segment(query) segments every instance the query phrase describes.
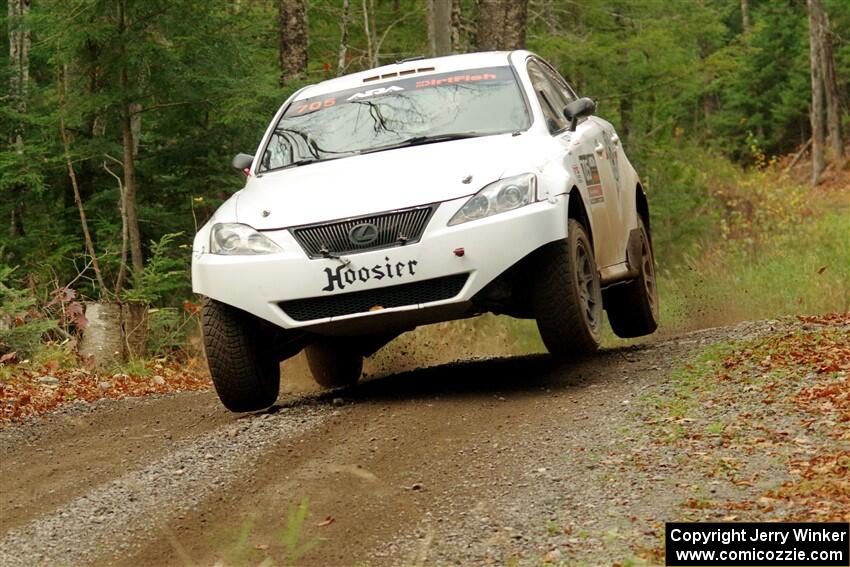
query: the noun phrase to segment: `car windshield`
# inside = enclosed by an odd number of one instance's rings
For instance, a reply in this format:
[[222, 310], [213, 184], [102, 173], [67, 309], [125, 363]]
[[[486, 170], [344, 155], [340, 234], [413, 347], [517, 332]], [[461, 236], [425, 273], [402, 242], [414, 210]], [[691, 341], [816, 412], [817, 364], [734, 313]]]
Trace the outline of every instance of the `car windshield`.
[[526, 129], [530, 122], [526, 104], [511, 68], [506, 66], [412, 77], [374, 85], [365, 83], [362, 87], [294, 101], [289, 105], [276, 125], [259, 164], [259, 172], [300, 165], [373, 151], [454, 139], [512, 132]]

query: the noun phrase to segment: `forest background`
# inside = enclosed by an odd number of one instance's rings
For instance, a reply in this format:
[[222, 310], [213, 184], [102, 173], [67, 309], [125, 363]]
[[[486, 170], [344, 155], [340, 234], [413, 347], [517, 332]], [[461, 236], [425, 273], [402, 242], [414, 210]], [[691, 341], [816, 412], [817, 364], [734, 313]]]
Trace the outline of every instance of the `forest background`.
[[[667, 333], [749, 319], [850, 310], [850, 192], [845, 145], [850, 129], [847, 92], [850, 75], [850, 3], [842, 0], [314, 0], [8, 0], [2, 3], [3, 60], [0, 66], [0, 355], [7, 364], [30, 357], [69, 360], [84, 323], [82, 301], [145, 300], [150, 306], [148, 355], [160, 358], [198, 355], [197, 298], [192, 295], [189, 272], [192, 235], [223, 200], [243, 186], [244, 178], [229, 165], [236, 152], [253, 153], [265, 127], [281, 103], [300, 86], [412, 56], [526, 47], [552, 62], [580, 94], [598, 100], [598, 114], [615, 125], [648, 190], [660, 281], [663, 332]], [[428, 338], [452, 344], [451, 356], [535, 351], [541, 347], [532, 324], [487, 317], [406, 337], [395, 352]]]

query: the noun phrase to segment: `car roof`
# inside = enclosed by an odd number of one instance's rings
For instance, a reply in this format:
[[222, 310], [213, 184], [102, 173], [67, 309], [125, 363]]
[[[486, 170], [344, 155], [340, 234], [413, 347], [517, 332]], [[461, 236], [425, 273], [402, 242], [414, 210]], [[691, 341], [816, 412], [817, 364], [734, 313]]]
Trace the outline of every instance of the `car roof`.
[[405, 76], [425, 76], [434, 74], [489, 67], [505, 66], [510, 64], [510, 55], [514, 52], [506, 51], [492, 51], [428, 58], [403, 60], [387, 65], [327, 80], [307, 87], [298, 93], [297, 100], [360, 87], [364, 85], [376, 85]]

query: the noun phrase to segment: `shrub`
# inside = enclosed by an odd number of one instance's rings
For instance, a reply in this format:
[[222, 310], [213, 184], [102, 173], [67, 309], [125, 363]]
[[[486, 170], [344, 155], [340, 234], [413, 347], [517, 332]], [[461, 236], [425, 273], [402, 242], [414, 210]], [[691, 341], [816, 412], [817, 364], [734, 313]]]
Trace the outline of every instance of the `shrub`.
[[151, 303], [160, 303], [178, 293], [189, 289], [189, 273], [187, 259], [183, 254], [176, 251], [176, 241], [184, 234], [181, 232], [165, 234], [159, 241], [150, 241], [150, 257], [141, 276], [134, 283], [133, 288], [123, 291], [123, 299]]
[[25, 288], [21, 289], [16, 288], [12, 278], [14, 268], [0, 264], [0, 355], [15, 351], [19, 357], [26, 357], [31, 355], [40, 344], [43, 336], [49, 331], [56, 328], [56, 322], [44, 317], [36, 307], [37, 299], [31, 291]]

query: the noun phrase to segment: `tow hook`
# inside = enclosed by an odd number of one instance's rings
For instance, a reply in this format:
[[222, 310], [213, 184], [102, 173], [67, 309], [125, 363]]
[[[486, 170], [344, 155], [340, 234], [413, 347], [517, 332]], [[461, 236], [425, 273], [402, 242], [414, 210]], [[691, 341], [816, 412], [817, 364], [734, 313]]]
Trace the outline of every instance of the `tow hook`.
[[322, 256], [327, 259], [333, 259], [339, 261], [343, 267], [347, 267], [351, 264], [351, 260], [349, 258], [332, 253], [324, 245], [319, 251]]

